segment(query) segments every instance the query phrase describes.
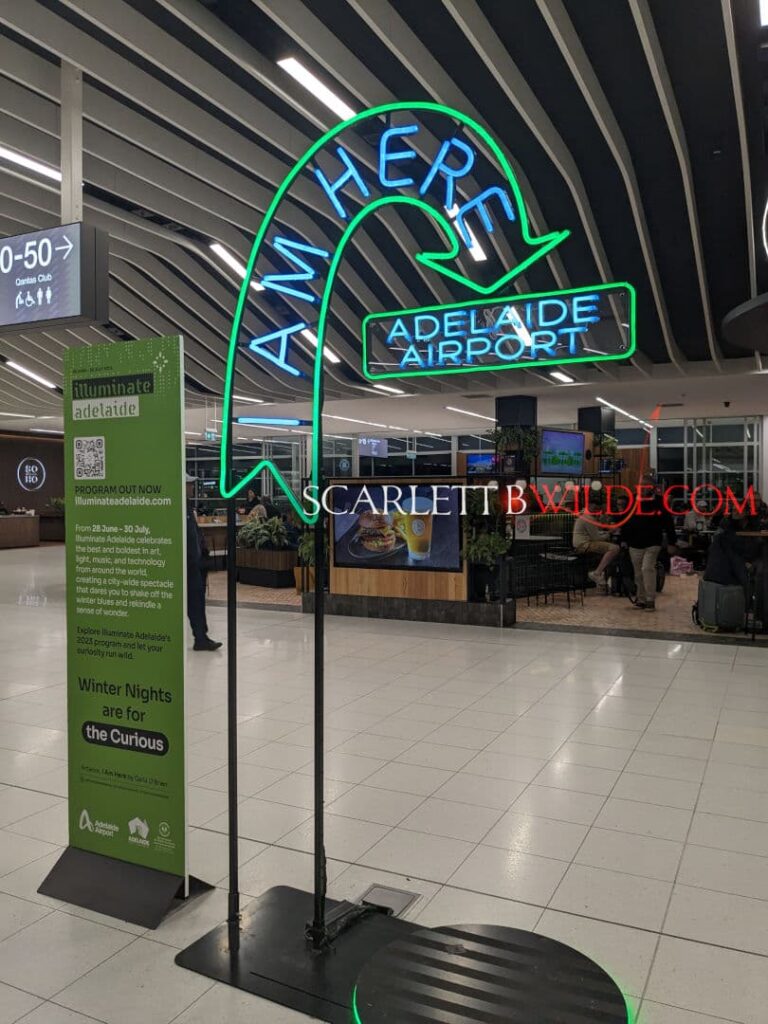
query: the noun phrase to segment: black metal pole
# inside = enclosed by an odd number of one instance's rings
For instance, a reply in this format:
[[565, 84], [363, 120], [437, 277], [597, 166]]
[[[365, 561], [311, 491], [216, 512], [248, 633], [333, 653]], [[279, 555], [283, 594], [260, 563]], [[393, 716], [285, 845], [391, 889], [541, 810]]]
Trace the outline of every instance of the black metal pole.
[[[314, 910], [310, 936], [313, 948], [318, 951], [328, 944], [326, 921], [326, 898], [327, 882], [326, 859], [324, 839], [324, 625], [325, 603], [325, 515], [321, 505], [314, 528], [315, 570], [314, 609], [314, 848]], [[318, 419], [316, 443], [318, 448], [313, 454], [318, 466], [318, 498], [322, 494], [323, 482], [323, 430], [322, 426], [323, 388], [321, 381], [317, 413]]]
[[[237, 514], [235, 497], [230, 497], [227, 506], [227, 712], [228, 736], [228, 803], [229, 869], [228, 920], [230, 936], [230, 949], [237, 949], [239, 945], [240, 903], [238, 850], [239, 844], [238, 799], [237, 680], [237, 571], [236, 566]], [[228, 435], [229, 489], [234, 484], [232, 453], [232, 425], [230, 421]]]

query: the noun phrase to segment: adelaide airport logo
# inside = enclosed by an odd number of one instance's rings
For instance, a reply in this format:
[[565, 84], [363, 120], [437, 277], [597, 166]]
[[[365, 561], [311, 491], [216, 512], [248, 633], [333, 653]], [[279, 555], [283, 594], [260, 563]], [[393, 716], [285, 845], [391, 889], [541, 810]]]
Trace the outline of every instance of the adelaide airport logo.
[[79, 815], [78, 826], [80, 831], [86, 832], [110, 839], [119, 832], [119, 825], [96, 818], [92, 818], [88, 810], [84, 808]]
[[150, 829], [149, 825], [145, 819], [136, 816], [128, 822], [129, 835], [127, 840], [131, 843], [145, 847], [149, 847], [149, 835]]

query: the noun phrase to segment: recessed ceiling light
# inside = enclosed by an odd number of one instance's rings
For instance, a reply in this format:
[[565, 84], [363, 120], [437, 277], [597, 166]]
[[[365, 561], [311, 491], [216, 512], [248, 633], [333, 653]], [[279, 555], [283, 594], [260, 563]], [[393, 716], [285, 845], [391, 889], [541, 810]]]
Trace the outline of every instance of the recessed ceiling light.
[[264, 404], [264, 400], [257, 398], [242, 396], [233, 394], [232, 399], [237, 402], [241, 402], [259, 404]]
[[[231, 269], [243, 280], [246, 275], [246, 267], [220, 243], [215, 242], [210, 244], [210, 249]], [[259, 292], [265, 290], [261, 283], [252, 280], [249, 285], [255, 290]]]
[[30, 432], [36, 432], [41, 433], [62, 435], [64, 431], [48, 428], [30, 428]]
[[564, 373], [560, 371], [550, 371], [550, 375], [553, 379], [557, 380], [562, 383], [567, 384], [574, 383], [574, 379]]
[[56, 389], [56, 385], [45, 378], [11, 360], [6, 360], [5, 365], [19, 373], [48, 388], [54, 390]]
[[58, 182], [62, 182], [62, 174], [57, 168], [27, 157], [8, 149], [4, 146], [0, 146], [0, 158], [6, 161], [25, 168], [50, 179]]
[[654, 425], [649, 423], [604, 399], [598, 396], [595, 397], [597, 401], [632, 420], [639, 423], [649, 430], [654, 430]]
[[278, 65], [315, 96], [319, 100], [343, 120], [347, 120], [355, 116], [356, 111], [322, 82], [319, 78], [310, 71], [299, 61], [293, 57], [277, 60]]
[[[326, 343], [324, 343], [323, 350], [323, 356], [330, 362], [336, 364], [340, 363], [341, 361], [340, 357], [335, 354]], [[317, 349], [318, 344], [318, 339], [315, 333], [311, 329], [307, 328], [299, 333]]]
[[458, 413], [485, 420], [495, 423], [496, 421], [495, 417], [492, 417], [456, 407], [448, 406], [444, 407], [448, 411], [452, 411]]
[[323, 413], [324, 418], [354, 423], [369, 426], [373, 426], [381, 428], [387, 428], [386, 424], [347, 417]]
[[186, 436], [187, 435], [196, 436], [202, 436], [202, 432], [190, 431], [185, 431]]
[[406, 393], [404, 391], [398, 388], [387, 385], [377, 383], [372, 385], [374, 389], [378, 390], [396, 395], [403, 395]]
[[16, 419], [23, 418], [36, 418], [33, 414], [25, 414], [5, 412], [0, 412], [0, 416], [12, 418]]
[[[472, 229], [465, 224], [464, 227], [470, 238], [470, 245], [468, 249], [470, 255], [475, 262], [481, 262], [487, 260], [487, 256], [484, 250], [478, 241]], [[453, 222], [458, 213], [460, 208], [458, 204], [453, 204], [455, 205], [446, 211]], [[466, 241], [460, 233], [462, 242]]]

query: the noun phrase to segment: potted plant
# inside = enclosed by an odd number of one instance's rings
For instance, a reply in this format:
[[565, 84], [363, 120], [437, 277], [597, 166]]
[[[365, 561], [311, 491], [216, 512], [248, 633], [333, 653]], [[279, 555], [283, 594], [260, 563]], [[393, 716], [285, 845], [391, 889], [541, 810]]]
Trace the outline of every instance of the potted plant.
[[266, 519], [252, 519], [239, 529], [237, 542], [236, 561], [239, 581], [249, 584], [277, 588], [290, 587], [294, 580], [293, 573], [297, 557], [296, 547], [290, 544], [286, 524], [278, 516]]
[[65, 538], [64, 516], [65, 512], [65, 501], [63, 497], [53, 497], [48, 500], [47, 506], [39, 514], [40, 540], [50, 542], [63, 542]]
[[[316, 560], [315, 555], [315, 537], [314, 530], [307, 530], [301, 534], [298, 543], [298, 554], [299, 564], [294, 569], [295, 584], [297, 593], [301, 593], [305, 590], [310, 591], [314, 590], [315, 582], [315, 575], [314, 568]], [[327, 535], [324, 539], [325, 563], [327, 568], [329, 549]], [[307, 583], [306, 589], [304, 585], [305, 578]]]
[[484, 531], [471, 534], [467, 540], [462, 555], [472, 568], [471, 575], [471, 590], [474, 600], [489, 601], [499, 596], [499, 571], [501, 559], [509, 552], [509, 541], [503, 534], [492, 531]]

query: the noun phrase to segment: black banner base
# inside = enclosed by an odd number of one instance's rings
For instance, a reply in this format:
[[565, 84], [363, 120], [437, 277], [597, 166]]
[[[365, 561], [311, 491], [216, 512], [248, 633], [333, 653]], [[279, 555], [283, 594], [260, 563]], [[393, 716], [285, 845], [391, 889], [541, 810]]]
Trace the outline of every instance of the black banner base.
[[[171, 909], [183, 902], [183, 877], [75, 848], [70, 846], [63, 853], [38, 889], [39, 893], [83, 908], [151, 929], [158, 928]], [[189, 876], [189, 897], [211, 889], [211, 885]]]
[[374, 955], [362, 970], [354, 993], [352, 1018], [355, 1024], [401, 1024], [432, 1021], [459, 1021], [470, 1024], [628, 1024], [630, 1013], [621, 991], [607, 973], [586, 956], [546, 936], [511, 928], [479, 925], [457, 926], [414, 930]]
[[[185, 968], [331, 1024], [349, 1024], [356, 981], [365, 964], [380, 950], [416, 929], [415, 924], [380, 914], [362, 919], [337, 939], [332, 949], [322, 953], [313, 952], [305, 938], [306, 924], [312, 919], [313, 899], [312, 894], [287, 887], [274, 887], [248, 905], [243, 911], [239, 930], [231, 936], [229, 924], [220, 925], [177, 955], [176, 963]], [[330, 899], [325, 902], [329, 912], [340, 904]]]

